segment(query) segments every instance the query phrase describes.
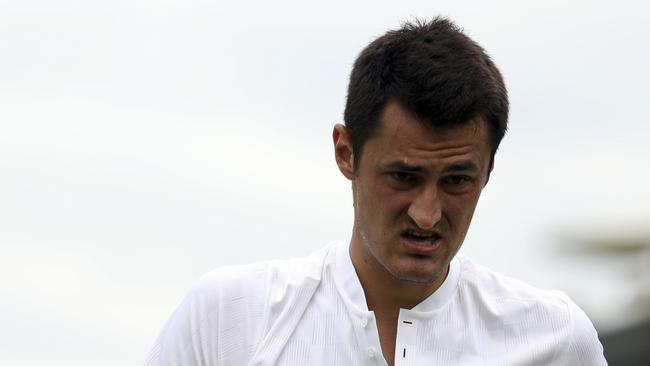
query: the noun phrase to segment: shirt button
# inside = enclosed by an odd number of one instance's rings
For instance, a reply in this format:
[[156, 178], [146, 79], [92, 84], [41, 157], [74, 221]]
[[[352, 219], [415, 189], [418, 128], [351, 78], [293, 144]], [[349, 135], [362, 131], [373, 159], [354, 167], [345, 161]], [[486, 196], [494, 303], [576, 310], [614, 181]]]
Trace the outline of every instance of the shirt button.
[[373, 358], [376, 356], [376, 349], [373, 347], [369, 347], [367, 351], [368, 355], [368, 357]]
[[368, 319], [366, 318], [362, 318], [361, 320], [361, 324], [363, 328], [366, 328], [368, 325]]

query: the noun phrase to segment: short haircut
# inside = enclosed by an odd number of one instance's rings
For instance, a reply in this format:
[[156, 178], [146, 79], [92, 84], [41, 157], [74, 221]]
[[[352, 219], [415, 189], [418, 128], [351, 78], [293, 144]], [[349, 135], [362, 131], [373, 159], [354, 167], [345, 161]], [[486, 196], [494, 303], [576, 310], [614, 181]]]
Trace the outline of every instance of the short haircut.
[[362, 51], [355, 62], [351, 73], [344, 115], [354, 154], [354, 169], [357, 170], [365, 142], [372, 137], [376, 130], [384, 107], [389, 100], [395, 100], [415, 116], [433, 127], [444, 127], [457, 125], [479, 116], [484, 118], [488, 125], [492, 160], [506, 131], [509, 105], [506, 89], [500, 72], [484, 50], [448, 18], [436, 17], [429, 21], [417, 20], [404, 23], [400, 29], [390, 31], [372, 42]]

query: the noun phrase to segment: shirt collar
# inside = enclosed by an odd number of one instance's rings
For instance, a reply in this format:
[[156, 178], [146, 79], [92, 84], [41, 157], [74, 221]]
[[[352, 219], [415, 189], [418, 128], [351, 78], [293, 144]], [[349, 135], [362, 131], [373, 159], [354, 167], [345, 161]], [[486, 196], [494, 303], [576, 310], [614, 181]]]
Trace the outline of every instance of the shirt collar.
[[[350, 257], [348, 244], [342, 242], [337, 245], [335, 261], [333, 268], [333, 274], [336, 285], [345, 303], [358, 313], [364, 313], [369, 312], [364, 292]], [[451, 299], [457, 289], [460, 275], [460, 260], [455, 256], [451, 261], [448, 275], [440, 287], [431, 295], [411, 309], [412, 311], [424, 313], [435, 311], [441, 307]]]

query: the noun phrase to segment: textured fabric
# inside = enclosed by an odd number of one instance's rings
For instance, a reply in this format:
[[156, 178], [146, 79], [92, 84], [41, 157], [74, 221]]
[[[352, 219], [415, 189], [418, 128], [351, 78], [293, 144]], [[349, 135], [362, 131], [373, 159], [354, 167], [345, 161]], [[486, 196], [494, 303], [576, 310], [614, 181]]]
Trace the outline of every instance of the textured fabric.
[[[202, 277], [173, 314], [153, 346], [146, 362], [146, 366], [175, 365], [385, 365], [373, 312], [368, 310], [362, 288], [350, 259], [348, 245], [341, 243], [332, 243], [309, 257], [220, 268]], [[601, 344], [591, 323], [582, 310], [561, 292], [540, 290], [477, 265], [461, 254], [451, 262], [449, 274], [442, 285], [435, 293], [413, 308], [400, 309], [394, 365], [606, 365]]]

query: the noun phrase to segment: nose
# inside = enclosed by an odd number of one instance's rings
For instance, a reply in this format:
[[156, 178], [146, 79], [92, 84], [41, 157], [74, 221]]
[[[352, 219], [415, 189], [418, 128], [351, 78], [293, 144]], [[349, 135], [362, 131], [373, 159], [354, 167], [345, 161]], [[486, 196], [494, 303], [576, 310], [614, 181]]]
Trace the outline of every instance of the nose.
[[423, 188], [411, 203], [408, 209], [408, 215], [421, 230], [430, 230], [441, 220], [441, 206], [436, 185], [430, 185]]

